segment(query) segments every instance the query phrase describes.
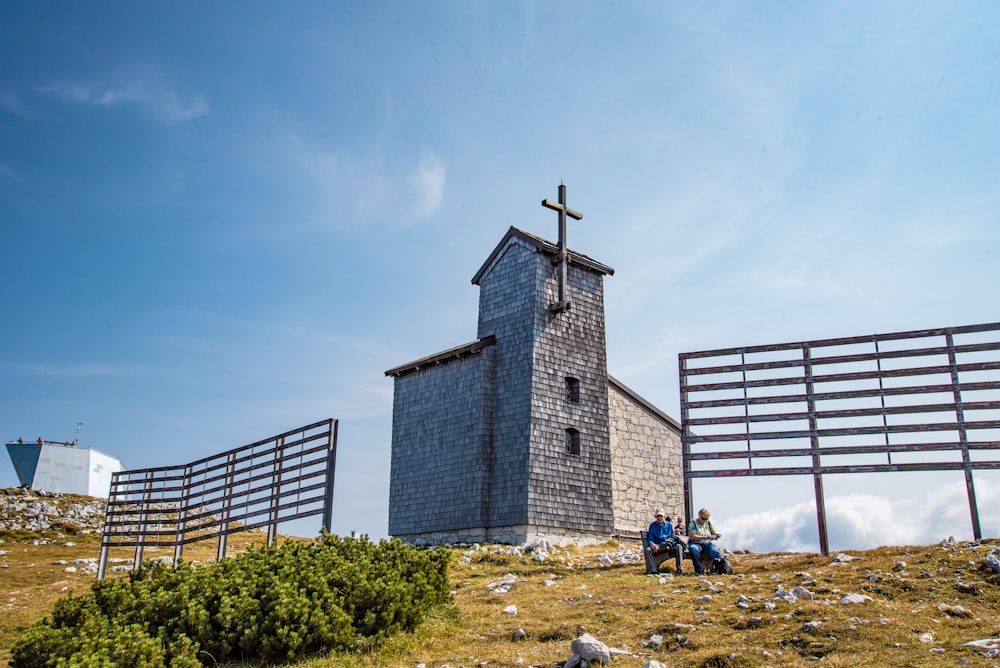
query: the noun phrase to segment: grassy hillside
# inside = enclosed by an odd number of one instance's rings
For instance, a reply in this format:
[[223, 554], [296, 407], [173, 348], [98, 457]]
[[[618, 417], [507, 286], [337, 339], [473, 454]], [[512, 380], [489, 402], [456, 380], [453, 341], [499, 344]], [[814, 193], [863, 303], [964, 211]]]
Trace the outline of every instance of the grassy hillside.
[[[558, 666], [571, 657], [570, 642], [585, 631], [620, 652], [611, 665], [640, 667], [652, 658], [671, 666], [764, 666], [831, 665], [937, 666], [942, 665], [1000, 666], [1000, 650], [964, 645], [970, 641], [1000, 637], [1000, 582], [984, 559], [1000, 542], [991, 540], [976, 544], [895, 547], [824, 557], [813, 554], [743, 554], [732, 557], [737, 572], [731, 576], [643, 576], [637, 546], [614, 543], [583, 549], [557, 549], [525, 554], [507, 547], [491, 546], [454, 551], [450, 568], [454, 602], [439, 609], [413, 636], [398, 638], [374, 650], [312, 659], [295, 665], [303, 667], [442, 666]], [[0, 637], [0, 665], [4, 665], [11, 644], [28, 624], [46, 614], [56, 597], [87, 591], [94, 575], [53, 562], [99, 556], [99, 534], [91, 528], [63, 526], [42, 531], [0, 530]], [[215, 552], [214, 541], [184, 552], [189, 559], [207, 561]], [[264, 536], [252, 533], [229, 543], [236, 551]], [[864, 597], [860, 603], [842, 603], [849, 593]], [[84, 500], [62, 497], [58, 503], [79, 503]]]

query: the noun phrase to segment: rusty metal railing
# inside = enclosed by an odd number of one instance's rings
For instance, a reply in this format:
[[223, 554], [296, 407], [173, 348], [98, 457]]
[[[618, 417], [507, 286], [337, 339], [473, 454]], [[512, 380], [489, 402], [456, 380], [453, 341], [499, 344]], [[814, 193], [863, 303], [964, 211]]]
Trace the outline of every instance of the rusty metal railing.
[[916, 471], [963, 471], [965, 478], [974, 538], [982, 539], [972, 470], [1000, 468], [1000, 323], [684, 353], [679, 355], [685, 508], [688, 517], [693, 516], [693, 479], [744, 476], [805, 475], [813, 476], [821, 552], [829, 553], [822, 478], [823, 474]]
[[98, 579], [104, 578], [110, 547], [135, 547], [134, 570], [141, 566], [144, 547], [172, 547], [174, 563], [181, 558], [184, 544], [218, 538], [217, 560], [224, 559], [229, 534], [267, 527], [267, 545], [273, 544], [280, 523], [322, 514], [324, 528], [331, 526], [338, 421], [329, 419], [183, 465], [117, 472], [112, 477], [103, 533]]

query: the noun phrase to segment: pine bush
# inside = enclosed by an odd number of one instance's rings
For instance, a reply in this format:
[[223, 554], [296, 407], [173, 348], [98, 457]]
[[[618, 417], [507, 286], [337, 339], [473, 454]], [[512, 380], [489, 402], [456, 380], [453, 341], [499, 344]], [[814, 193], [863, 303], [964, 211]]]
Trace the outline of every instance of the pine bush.
[[275, 664], [334, 649], [342, 650], [413, 630], [433, 607], [449, 600], [447, 568], [450, 553], [445, 549], [419, 550], [396, 540], [373, 542], [325, 535], [315, 543], [286, 543], [279, 547], [260, 547], [217, 564], [195, 568], [183, 563], [174, 570], [160, 565], [144, 568], [126, 578], [97, 581], [88, 594], [59, 600], [50, 616], [29, 628], [13, 647], [10, 668], [69, 668], [78, 666], [162, 668], [191, 668], [239, 659]]

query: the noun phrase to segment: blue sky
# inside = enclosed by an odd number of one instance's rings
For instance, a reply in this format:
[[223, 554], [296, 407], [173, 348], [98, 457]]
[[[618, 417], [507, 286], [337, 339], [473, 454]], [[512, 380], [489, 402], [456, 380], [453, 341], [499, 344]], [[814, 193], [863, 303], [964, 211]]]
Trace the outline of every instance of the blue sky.
[[[1000, 271], [1000, 6], [990, 2], [886, 2], [347, 3], [98, 3], [8, 2], [0, 6], [0, 245], [5, 259], [0, 298], [6, 322], [0, 333], [0, 438], [70, 440], [82, 421], [81, 440], [138, 468], [188, 461], [330, 416], [341, 419], [334, 530], [386, 534], [392, 385], [383, 370], [475, 338], [478, 291], [469, 280], [511, 224], [554, 239], [556, 216], [539, 205], [565, 181], [571, 206], [585, 215], [569, 229], [570, 246], [616, 268], [606, 285], [609, 372], [672, 415], [678, 416], [677, 354], [683, 351], [991, 322], [998, 319]], [[811, 484], [760, 493], [756, 508], [724, 490], [712, 492], [718, 519], [811, 501]], [[892, 485], [842, 482], [843, 495], [870, 494], [899, 510], [906, 493], [878, 496]], [[1000, 500], [1000, 479], [982, 474], [983, 495]], [[0, 465], [0, 485], [16, 484], [7, 461]]]

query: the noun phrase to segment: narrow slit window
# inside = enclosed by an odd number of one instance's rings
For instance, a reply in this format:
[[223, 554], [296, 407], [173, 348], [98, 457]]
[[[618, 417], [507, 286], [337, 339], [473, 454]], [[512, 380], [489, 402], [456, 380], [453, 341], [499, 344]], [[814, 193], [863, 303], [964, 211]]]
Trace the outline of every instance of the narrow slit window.
[[580, 455], [580, 433], [577, 429], [571, 428], [566, 428], [566, 436], [565, 447], [567, 454], [576, 455]]
[[573, 377], [567, 377], [566, 380], [567, 397], [569, 402], [575, 404], [580, 404], [580, 380]]

